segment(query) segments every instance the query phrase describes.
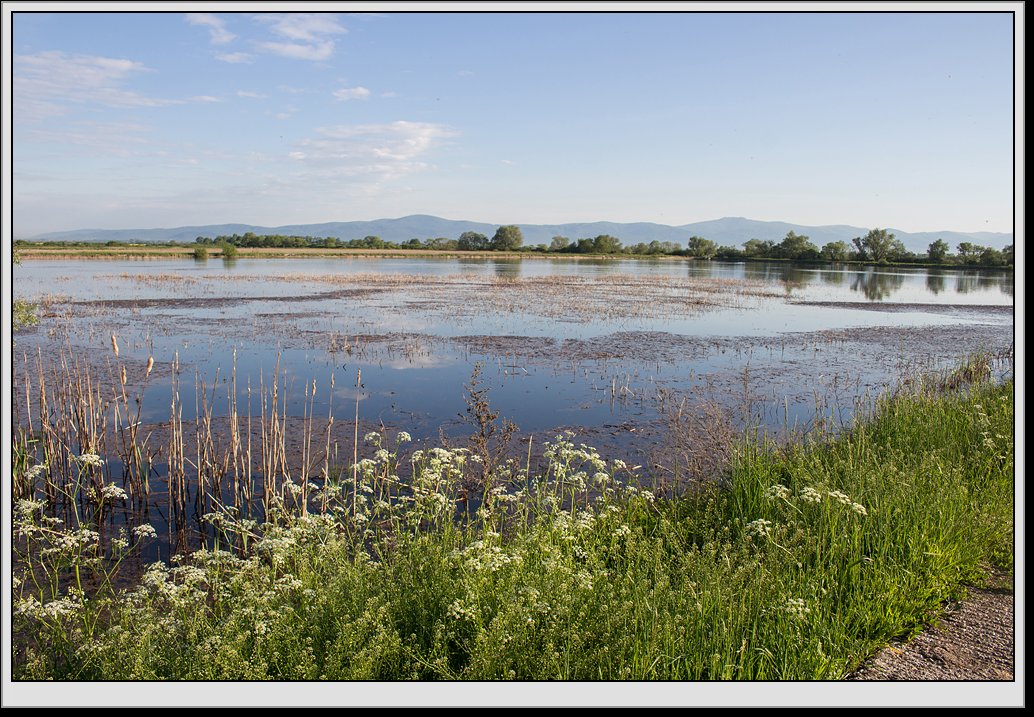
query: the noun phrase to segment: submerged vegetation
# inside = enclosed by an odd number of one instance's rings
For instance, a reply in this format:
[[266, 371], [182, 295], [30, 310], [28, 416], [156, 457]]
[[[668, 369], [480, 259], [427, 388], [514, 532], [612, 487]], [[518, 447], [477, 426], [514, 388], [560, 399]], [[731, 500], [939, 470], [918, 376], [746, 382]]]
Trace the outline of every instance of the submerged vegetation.
[[[363, 442], [371, 456], [359, 460], [359, 427], [343, 465], [329, 446], [333, 417], [305, 413], [302, 463], [293, 465], [284, 451], [287, 421], [276, 379], [261, 388], [258, 418], [230, 413], [229, 426], [215, 426], [201, 385], [196, 436], [186, 437], [181, 406], [172, 405], [168, 440], [160, 451], [135, 431], [133, 391], [145, 388], [154, 364], [130, 374], [119, 364], [112, 401], [78, 364], [66, 364], [62, 389], [47, 388], [45, 371], [24, 401], [40, 419], [15, 436], [13, 671], [14, 679], [115, 680], [801, 680], [842, 678], [881, 645], [916, 631], [990, 565], [1010, 570], [1013, 562], [1013, 384], [991, 380], [990, 359], [982, 356], [947, 374], [906, 381], [840, 434], [808, 435], [779, 445], [755, 434], [736, 439], [719, 474], [691, 493], [655, 494], [641, 468], [605, 458], [567, 433], [541, 448], [541, 462], [504, 456], [498, 449], [513, 434], [492, 409], [474, 374], [468, 404], [477, 431], [469, 447], [443, 446], [410, 451], [408, 433], [366, 432]], [[127, 563], [158, 537], [145, 512], [122, 524], [111, 520], [116, 508], [146, 496], [158, 455], [167, 457], [169, 509], [193, 502], [209, 533], [204, 545], [124, 575]]]

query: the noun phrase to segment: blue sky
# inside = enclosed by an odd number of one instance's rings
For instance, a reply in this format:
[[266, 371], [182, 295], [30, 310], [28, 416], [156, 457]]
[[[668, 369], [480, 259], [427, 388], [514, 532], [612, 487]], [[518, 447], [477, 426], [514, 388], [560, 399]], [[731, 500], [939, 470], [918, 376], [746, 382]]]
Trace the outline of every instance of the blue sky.
[[[249, 4], [182, 4], [200, 12], [37, 12], [26, 2], [10, 17], [13, 97], [13, 236], [80, 228], [142, 228], [237, 222], [264, 225], [379, 219], [417, 213], [494, 223], [555, 223], [606, 220], [682, 224], [728, 216], [799, 223], [891, 227], [906, 231], [1013, 231], [1014, 95], [1013, 15], [1009, 12], [776, 13], [628, 12], [329, 12], [341, 6], [326, 2], [314, 13], [249, 12]], [[948, 8], [1017, 10], [1019, 3], [943, 6]], [[682, 9], [693, 5], [662, 4], [592, 7]]]

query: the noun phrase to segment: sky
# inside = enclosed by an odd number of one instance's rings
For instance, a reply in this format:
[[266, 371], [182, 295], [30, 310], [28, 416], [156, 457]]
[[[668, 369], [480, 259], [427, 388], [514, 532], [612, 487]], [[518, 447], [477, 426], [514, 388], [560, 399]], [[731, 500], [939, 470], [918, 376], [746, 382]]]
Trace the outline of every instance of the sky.
[[833, 12], [755, 12], [731, 2], [711, 13], [692, 3], [570, 4], [576, 12], [535, 12], [563, 4], [417, 4], [434, 12], [399, 12], [415, 4], [116, 3], [111, 11], [71, 12], [83, 6], [27, 2], [5, 4], [5, 118], [10, 118], [13, 237], [84, 228], [121, 229], [240, 223], [265, 226], [390, 218], [419, 213], [487, 223], [650, 222], [675, 225], [733, 216], [814, 226], [835, 224], [917, 231], [1014, 231], [1015, 105], [1017, 86], [1013, 21], [1022, 32], [1021, 3], [861, 4], [865, 12], [847, 12], [837, 4], [805, 6]]

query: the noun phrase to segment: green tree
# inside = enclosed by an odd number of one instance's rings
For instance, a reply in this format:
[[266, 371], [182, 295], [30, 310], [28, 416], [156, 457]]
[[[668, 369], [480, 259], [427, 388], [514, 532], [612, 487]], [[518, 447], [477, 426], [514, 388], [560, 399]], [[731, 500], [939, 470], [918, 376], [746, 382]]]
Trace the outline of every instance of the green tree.
[[551, 252], [563, 252], [568, 250], [571, 245], [571, 241], [568, 237], [560, 236], [554, 236], [552, 239], [548, 250]]
[[857, 249], [861, 259], [881, 263], [889, 261], [899, 248], [903, 250], [903, 246], [896, 240], [895, 235], [884, 229], [871, 229], [864, 237], [854, 237], [853, 242]]
[[963, 263], [973, 263], [983, 249], [970, 242], [960, 242], [957, 247], [958, 256]]
[[523, 238], [522, 233], [519, 227], [515, 225], [505, 225], [499, 227], [496, 232], [491, 241], [491, 249], [497, 251], [515, 251], [520, 249], [523, 244]]
[[773, 255], [775, 246], [774, 242], [770, 241], [764, 241], [753, 238], [743, 244], [744, 248], [744, 255], [748, 257], [768, 257]]
[[595, 246], [593, 239], [589, 238], [579, 238], [570, 250], [579, 253], [586, 254], [593, 253]]
[[223, 259], [233, 259], [237, 257], [238, 251], [236, 246], [229, 242], [225, 241], [220, 244], [221, 255]]
[[1007, 264], [1005, 253], [1000, 250], [990, 247], [984, 247], [979, 256], [979, 263], [986, 266], [997, 266]]
[[948, 244], [942, 239], [937, 239], [937, 240], [929, 244], [927, 253], [930, 261], [940, 263], [946, 259], [950, 248]]
[[482, 251], [490, 248], [487, 235], [472, 231], [468, 231], [461, 234], [457, 241], [457, 249], [467, 251]]
[[715, 242], [705, 238], [697, 236], [689, 237], [687, 245], [687, 249], [690, 255], [695, 257], [707, 259], [712, 259], [717, 252], [718, 248]]
[[789, 259], [814, 259], [819, 257], [819, 249], [810, 241], [809, 237], [802, 235], [798, 235], [791, 229], [787, 234], [778, 247], [778, 252], [781, 257]]
[[202, 245], [197, 245], [193, 250], [193, 255], [194, 259], [199, 260], [207, 260], [209, 255], [206, 247]]
[[612, 254], [621, 252], [622, 248], [621, 242], [618, 238], [605, 234], [594, 237], [593, 244], [593, 250], [595, 253]]
[[834, 262], [842, 262], [848, 259], [850, 252], [850, 247], [845, 241], [836, 241], [825, 244], [822, 248], [820, 254], [823, 259]]

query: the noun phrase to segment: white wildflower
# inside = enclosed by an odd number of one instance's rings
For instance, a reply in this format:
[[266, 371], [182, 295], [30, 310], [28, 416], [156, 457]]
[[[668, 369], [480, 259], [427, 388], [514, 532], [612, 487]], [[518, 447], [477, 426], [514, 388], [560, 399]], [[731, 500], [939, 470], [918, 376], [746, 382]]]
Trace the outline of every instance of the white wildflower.
[[782, 606], [782, 610], [795, 618], [803, 620], [810, 611], [805, 602], [805, 600], [798, 598], [789, 598], [786, 603]]
[[133, 535], [138, 541], [146, 538], [157, 539], [157, 533], [154, 527], [149, 524], [143, 524], [133, 528]]
[[475, 612], [464, 604], [462, 600], [456, 600], [448, 607], [448, 615], [457, 620], [473, 620], [476, 616]]
[[101, 492], [101, 498], [107, 500], [126, 500], [128, 496], [124, 490], [113, 483], [102, 487]]
[[772, 527], [771, 521], [764, 519], [758, 519], [746, 525], [746, 531], [748, 535], [755, 535], [761, 537], [767, 536], [771, 533]]
[[821, 493], [813, 488], [809, 487], [805, 487], [801, 492], [800, 498], [807, 503], [817, 504], [821, 502], [823, 498]]
[[614, 530], [614, 537], [623, 537], [631, 534], [631, 530], [629, 526], [625, 524], [621, 524], [618, 528]]
[[104, 461], [97, 453], [88, 452], [72, 458], [84, 466], [97, 467], [101, 467], [104, 465]]
[[410, 442], [412, 439], [410, 433], [403, 431], [399, 431], [396, 436], [396, 442], [399, 443]]
[[865, 516], [867, 515], [867, 511], [865, 507], [859, 503], [853, 502], [850, 506], [852, 510], [860, 515]]
[[369, 444], [380, 445], [381, 437], [379, 433], [371, 431], [364, 435], [364, 441]]
[[25, 478], [30, 481], [34, 481], [40, 477], [48, 468], [47, 463], [40, 463], [33, 466], [26, 471]]
[[851, 506], [853, 502], [849, 496], [839, 491], [829, 491], [828, 496], [847, 506]]
[[46, 502], [26, 499], [19, 499], [15, 504], [15, 512], [20, 516], [27, 519], [44, 507]]
[[775, 499], [789, 500], [791, 493], [787, 487], [781, 484], [775, 484], [768, 488], [766, 492], [767, 497]]

